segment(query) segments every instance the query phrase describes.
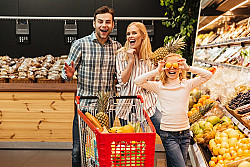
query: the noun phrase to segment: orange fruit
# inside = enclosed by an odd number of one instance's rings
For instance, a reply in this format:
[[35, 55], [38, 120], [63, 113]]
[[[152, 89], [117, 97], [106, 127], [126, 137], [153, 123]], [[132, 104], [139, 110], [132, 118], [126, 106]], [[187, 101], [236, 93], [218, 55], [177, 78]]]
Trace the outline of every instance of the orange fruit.
[[196, 109], [198, 105], [199, 104], [194, 104], [192, 109], [190, 110], [195, 109]]
[[209, 161], [209, 166], [211, 167], [215, 167], [216, 163], [213, 161]]
[[178, 63], [173, 63], [173, 68], [178, 68], [179, 67]]
[[[192, 112], [198, 109], [196, 108], [192, 108], [191, 110]], [[196, 105], [196, 104], [195, 103], [195, 105]]]
[[189, 117], [193, 114], [192, 111], [188, 111], [188, 117]]
[[218, 155], [217, 158], [218, 161], [223, 160], [223, 156], [222, 155]]
[[208, 68], [208, 70], [209, 71], [214, 74], [216, 72], [216, 68], [215, 67], [212, 67]]
[[203, 94], [205, 95], [201, 95], [201, 98], [204, 98], [209, 99], [210, 97], [210, 95], [209, 95]]
[[223, 155], [223, 159], [226, 160], [231, 160], [231, 156], [230, 153], [226, 153]]
[[211, 161], [214, 161], [216, 164], [218, 160], [217, 157], [213, 156], [212, 158], [211, 156]]
[[203, 97], [204, 98], [200, 98], [198, 102], [199, 103], [203, 104], [203, 102], [207, 99]]
[[250, 151], [248, 150], [244, 150], [243, 153], [243, 155], [248, 157], [249, 155], [250, 157]]
[[172, 63], [168, 62], [169, 63], [166, 63], [165, 67], [167, 68], [171, 68], [172, 67]]
[[134, 133], [134, 129], [133, 126], [129, 125], [125, 125], [122, 130], [122, 133]]
[[243, 154], [243, 151], [240, 147], [237, 151], [238, 158], [239, 156], [240, 158]]
[[218, 163], [220, 164], [224, 164], [224, 160], [219, 160]]

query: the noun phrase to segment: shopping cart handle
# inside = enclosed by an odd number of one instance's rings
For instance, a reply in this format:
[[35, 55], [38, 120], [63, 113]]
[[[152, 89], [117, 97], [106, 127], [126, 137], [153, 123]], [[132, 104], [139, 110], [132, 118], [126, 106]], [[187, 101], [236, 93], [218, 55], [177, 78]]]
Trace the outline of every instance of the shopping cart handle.
[[141, 95], [137, 95], [135, 96], [115, 96], [112, 98], [117, 99], [134, 99], [132, 98], [136, 99], [140, 99], [141, 101], [141, 103], [143, 103], [143, 99]]
[[[133, 99], [134, 98], [142, 100], [141, 101], [141, 103], [143, 103], [143, 99], [141, 95], [138, 95], [134, 96], [115, 96], [111, 98], [118, 99]], [[96, 96], [76, 96], [76, 100], [77, 104], [80, 104], [80, 99], [98, 99], [98, 97]]]
[[80, 104], [80, 99], [96, 99], [99, 97], [95, 96], [76, 96], [76, 104]]

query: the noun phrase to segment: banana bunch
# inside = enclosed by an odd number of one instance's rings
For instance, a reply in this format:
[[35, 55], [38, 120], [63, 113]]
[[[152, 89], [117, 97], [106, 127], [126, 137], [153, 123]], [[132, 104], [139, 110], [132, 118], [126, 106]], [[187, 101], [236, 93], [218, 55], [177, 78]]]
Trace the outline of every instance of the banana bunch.
[[122, 133], [123, 129], [123, 127], [113, 127], [109, 129], [109, 132], [112, 133]]

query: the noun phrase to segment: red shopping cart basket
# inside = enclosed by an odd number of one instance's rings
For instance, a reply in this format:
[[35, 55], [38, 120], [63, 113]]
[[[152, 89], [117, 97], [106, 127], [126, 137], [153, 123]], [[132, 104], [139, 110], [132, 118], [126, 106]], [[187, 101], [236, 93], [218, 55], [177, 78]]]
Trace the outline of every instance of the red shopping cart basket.
[[[81, 149], [82, 162], [82, 166], [92, 167], [104, 167], [127, 166], [139, 166], [152, 167], [154, 166], [155, 144], [155, 139], [156, 135], [154, 126], [153, 126], [151, 121], [147, 114], [143, 109], [143, 98], [139, 95], [137, 96], [124, 96], [114, 97], [110, 98], [109, 102], [108, 111], [109, 118], [115, 120], [111, 117], [116, 111], [133, 107], [135, 111], [128, 119], [128, 123], [132, 124], [137, 129], [138, 133], [104, 133], [98, 130], [85, 115], [84, 112], [88, 111], [90, 113], [94, 116], [98, 113], [96, 104], [93, 100], [98, 98], [95, 96], [77, 96], [76, 101], [78, 109], [78, 115]], [[80, 100], [91, 100], [88, 106], [82, 106], [82, 111], [80, 108]], [[112, 127], [112, 121], [111, 119], [109, 127]], [[129, 103], [126, 103], [126, 99], [130, 99]], [[140, 103], [138, 106], [138, 99]]]

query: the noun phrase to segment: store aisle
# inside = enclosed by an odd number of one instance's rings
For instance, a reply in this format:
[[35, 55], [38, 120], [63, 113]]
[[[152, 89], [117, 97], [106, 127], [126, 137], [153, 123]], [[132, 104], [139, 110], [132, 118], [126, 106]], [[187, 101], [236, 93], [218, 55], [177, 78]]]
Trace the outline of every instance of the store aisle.
[[[0, 149], [0, 166], [3, 167], [71, 167], [71, 150], [24, 150]], [[188, 156], [187, 167], [192, 167], [189, 157]], [[157, 167], [165, 167], [165, 165], [156, 166]], [[165, 161], [164, 163], [161, 164], [165, 164]]]
[[3, 167], [71, 167], [71, 150], [0, 150], [0, 166]]

